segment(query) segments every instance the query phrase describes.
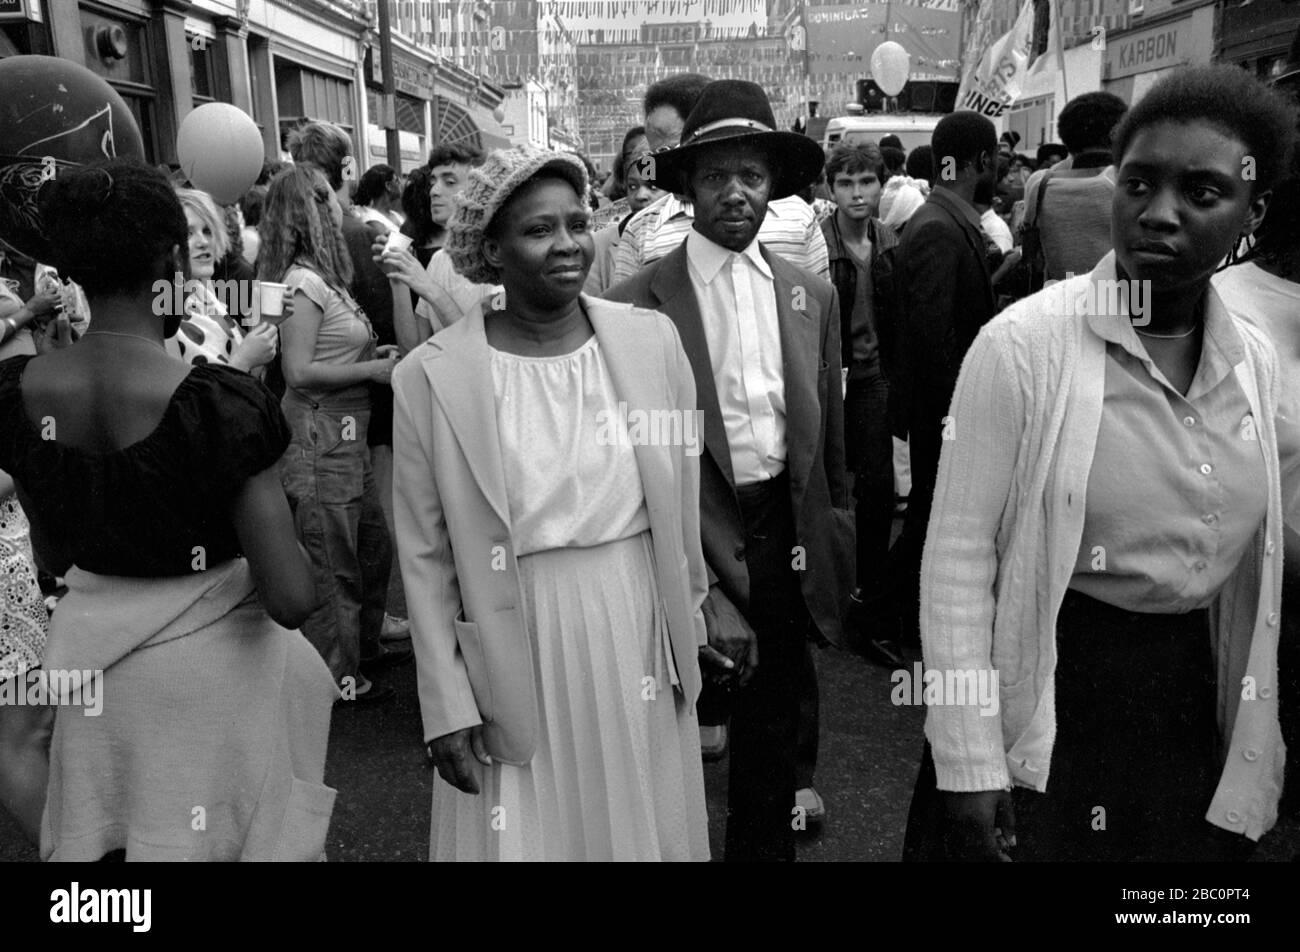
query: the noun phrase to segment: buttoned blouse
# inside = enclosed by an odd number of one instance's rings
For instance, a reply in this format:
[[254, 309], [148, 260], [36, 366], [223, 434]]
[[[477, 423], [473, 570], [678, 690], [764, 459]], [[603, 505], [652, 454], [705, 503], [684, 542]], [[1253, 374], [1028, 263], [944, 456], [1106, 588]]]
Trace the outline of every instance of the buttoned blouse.
[[1245, 359], [1243, 343], [1226, 312], [1214, 308], [1206, 313], [1200, 361], [1185, 398], [1175, 389], [1151, 359], [1132, 324], [1100, 321], [1094, 327], [1106, 341], [1105, 388], [1096, 446], [1087, 486], [1084, 531], [1070, 587], [1107, 603], [1134, 612], [1179, 613], [1209, 606], [1250, 548], [1267, 511], [1267, 483], [1258, 426], [1233, 368]]
[[692, 230], [686, 242], [690, 277], [702, 317], [721, 414], [728, 439], [734, 480], [738, 487], [772, 478], [783, 472], [786, 458], [784, 381], [778, 313], [772, 271], [762, 257], [757, 239], [742, 252], [731, 252]]

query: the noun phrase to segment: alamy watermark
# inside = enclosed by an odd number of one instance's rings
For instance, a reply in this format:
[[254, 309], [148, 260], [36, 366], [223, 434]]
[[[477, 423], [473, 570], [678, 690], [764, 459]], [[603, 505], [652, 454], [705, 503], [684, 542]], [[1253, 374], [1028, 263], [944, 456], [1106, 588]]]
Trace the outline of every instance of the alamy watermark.
[[701, 452], [702, 412], [698, 410], [629, 408], [626, 402], [619, 401], [616, 411], [602, 410], [597, 413], [596, 442], [601, 446], [682, 446], [688, 456], [699, 456]]
[[891, 702], [898, 706], [978, 706], [981, 715], [991, 717], [999, 714], [999, 677], [996, 669], [925, 669], [921, 662], [915, 662], [911, 670], [897, 669], [891, 675]]
[[[1073, 292], [1064, 294], [1065, 315], [1070, 316], [1085, 316], [1097, 314], [1128, 314], [1134, 327], [1145, 327], [1151, 323], [1151, 284], [1150, 280], [1124, 279], [1099, 279], [1081, 282]], [[1077, 276], [1072, 272], [1067, 272], [1065, 277], [1066, 282]]]
[[33, 668], [16, 677], [0, 681], [0, 706], [42, 706], [53, 705], [83, 708], [84, 716], [99, 716], [103, 709], [103, 670], [75, 670]]

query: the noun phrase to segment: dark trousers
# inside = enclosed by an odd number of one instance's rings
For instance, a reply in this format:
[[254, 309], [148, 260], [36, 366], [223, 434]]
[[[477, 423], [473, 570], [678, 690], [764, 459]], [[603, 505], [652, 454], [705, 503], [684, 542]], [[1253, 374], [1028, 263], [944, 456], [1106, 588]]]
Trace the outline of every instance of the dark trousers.
[[[1057, 627], [1056, 730], [1046, 794], [1019, 787], [1013, 791], [1017, 844], [1010, 854], [1015, 861], [1231, 861], [1248, 859], [1254, 845], [1248, 838], [1217, 828], [1204, 819], [1221, 773], [1217, 752], [1216, 692], [1207, 611], [1173, 615], [1128, 612], [1070, 590], [1062, 605]], [[909, 820], [903, 859], [947, 859], [942, 813], [930, 750], [927, 743]]]
[[888, 570], [889, 589], [899, 624], [899, 634], [906, 643], [919, 644], [920, 631], [919, 620], [921, 563], [927, 529], [932, 507], [942, 443], [942, 416], [913, 414], [909, 427], [909, 446], [912, 482], [903, 529], [889, 553]]
[[857, 584], [864, 604], [863, 618], [880, 619], [889, 590], [887, 571], [893, 515], [895, 486], [893, 463], [893, 447], [888, 418], [889, 386], [882, 372], [877, 372], [849, 381], [845, 401], [845, 442], [848, 468], [854, 474], [853, 489], [855, 504]]
[[801, 590], [801, 573], [793, 568], [791, 556], [795, 534], [788, 479], [784, 476], [737, 490], [746, 529], [746, 554], [751, 598], [744, 614], [758, 638], [759, 667], [748, 685], [733, 695], [730, 735], [729, 795], [725, 850], [726, 861], [793, 861], [793, 813], [801, 677], [804, 671], [810, 621]]

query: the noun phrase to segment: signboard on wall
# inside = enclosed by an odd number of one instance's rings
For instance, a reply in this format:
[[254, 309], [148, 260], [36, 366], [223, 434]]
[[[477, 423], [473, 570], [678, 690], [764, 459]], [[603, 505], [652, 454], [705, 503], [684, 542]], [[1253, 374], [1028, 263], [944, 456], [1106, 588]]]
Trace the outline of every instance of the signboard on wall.
[[0, 21], [24, 21], [31, 20], [41, 22], [41, 12], [39, 0], [0, 0]]

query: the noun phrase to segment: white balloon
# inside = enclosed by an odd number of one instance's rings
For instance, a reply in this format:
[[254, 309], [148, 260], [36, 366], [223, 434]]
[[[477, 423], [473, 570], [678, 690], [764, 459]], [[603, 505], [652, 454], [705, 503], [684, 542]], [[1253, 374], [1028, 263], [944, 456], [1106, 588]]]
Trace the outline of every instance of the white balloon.
[[878, 87], [888, 96], [896, 96], [906, 84], [910, 71], [910, 57], [905, 48], [895, 41], [885, 41], [877, 46], [871, 55], [870, 64], [872, 78]]
[[221, 205], [233, 204], [251, 188], [261, 172], [264, 150], [261, 133], [248, 115], [233, 105], [213, 101], [195, 108], [183, 119], [178, 131], [177, 152], [179, 163], [184, 173], [194, 187], [207, 192]]

